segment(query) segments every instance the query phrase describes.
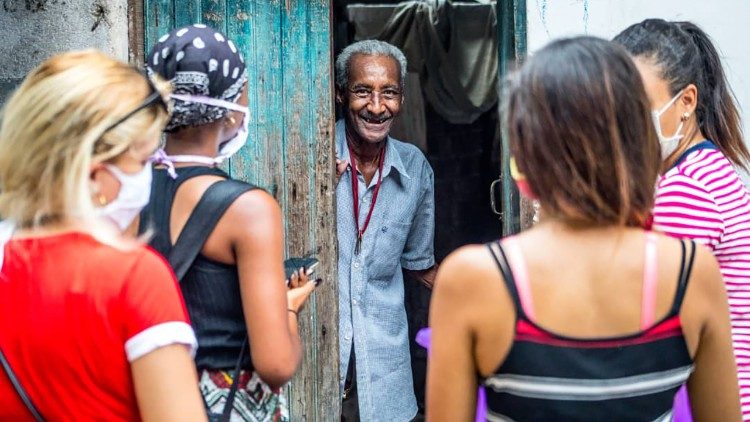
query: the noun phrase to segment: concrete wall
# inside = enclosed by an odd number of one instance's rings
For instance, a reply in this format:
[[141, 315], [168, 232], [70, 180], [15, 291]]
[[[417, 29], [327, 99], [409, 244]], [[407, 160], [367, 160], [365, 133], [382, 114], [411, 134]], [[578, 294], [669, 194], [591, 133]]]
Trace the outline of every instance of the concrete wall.
[[45, 59], [57, 53], [73, 49], [97, 48], [124, 60], [128, 58], [128, 39], [127, 0], [0, 0], [0, 71], [0, 105], [4, 102], [12, 91], [23, 79], [28, 72]]
[[528, 47], [530, 55], [553, 38], [579, 34], [590, 34], [610, 39], [631, 24], [653, 17], [671, 20], [690, 20], [702, 27], [713, 39], [722, 56], [729, 80], [743, 110], [745, 138], [750, 138], [750, 54], [747, 54], [747, 44], [750, 39], [750, 1], [746, 0], [549, 0], [527, 0], [528, 36]]

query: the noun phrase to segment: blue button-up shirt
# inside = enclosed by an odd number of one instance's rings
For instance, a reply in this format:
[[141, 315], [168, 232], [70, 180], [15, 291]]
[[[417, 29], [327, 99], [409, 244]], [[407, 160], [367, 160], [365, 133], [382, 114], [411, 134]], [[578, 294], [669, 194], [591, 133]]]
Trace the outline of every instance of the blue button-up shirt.
[[[356, 227], [354, 223], [351, 166], [341, 177], [337, 186], [337, 232], [339, 252], [338, 262], [340, 322], [339, 326], [340, 346], [340, 387], [342, 392], [353, 343], [355, 348], [357, 392], [362, 421], [410, 421], [416, 414], [417, 410], [412, 381], [407, 320], [404, 305], [404, 288], [401, 268], [412, 270], [428, 269], [434, 265], [433, 243], [434, 235], [434, 203], [433, 172], [424, 155], [414, 146], [389, 138], [386, 145], [381, 186], [369, 225], [364, 234], [359, 255], [355, 255]], [[363, 177], [358, 171], [359, 209], [360, 227], [364, 226], [378, 177], [376, 172], [370, 184], [366, 185]], [[344, 121], [340, 120], [336, 126], [336, 149], [338, 158], [351, 162], [346, 142]]]

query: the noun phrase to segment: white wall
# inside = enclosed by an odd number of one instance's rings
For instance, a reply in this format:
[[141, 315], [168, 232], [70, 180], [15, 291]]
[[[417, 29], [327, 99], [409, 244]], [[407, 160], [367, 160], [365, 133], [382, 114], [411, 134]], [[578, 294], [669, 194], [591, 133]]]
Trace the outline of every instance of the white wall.
[[723, 59], [724, 67], [742, 110], [746, 140], [750, 141], [750, 75], [750, 4], [750, 0], [527, 0], [528, 36], [528, 50], [531, 54], [552, 39], [564, 36], [587, 34], [610, 39], [628, 26], [648, 18], [662, 18], [668, 20], [689, 20], [699, 25], [711, 36]]

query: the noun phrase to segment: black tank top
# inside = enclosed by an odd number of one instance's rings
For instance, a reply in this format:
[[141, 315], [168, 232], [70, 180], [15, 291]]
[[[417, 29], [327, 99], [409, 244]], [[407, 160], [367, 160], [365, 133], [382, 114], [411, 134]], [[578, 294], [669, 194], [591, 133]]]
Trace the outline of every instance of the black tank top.
[[[180, 285], [190, 319], [198, 341], [198, 348], [195, 360], [198, 369], [234, 369], [244, 341], [247, 335], [240, 293], [239, 278], [236, 265], [229, 265], [212, 260], [199, 253], [181, 280]], [[178, 178], [172, 179], [166, 169], [154, 169], [150, 204], [141, 213], [140, 231], [152, 230], [151, 247], [168, 258], [174, 246], [171, 241], [170, 224], [170, 216], [176, 192], [181, 184], [192, 177], [211, 175], [229, 179], [229, 175], [217, 168], [196, 166], [178, 168]], [[202, 222], [212, 219], [207, 215], [200, 215], [197, 205], [180, 235], [189, 230], [205, 230], [210, 228], [204, 226], [198, 227]], [[242, 361], [242, 368], [252, 369], [252, 363], [248, 353]], [[255, 188], [251, 185], [247, 184], [247, 191]], [[213, 232], [215, 225], [205, 232]]]
[[504, 249], [498, 242], [489, 245], [516, 309], [516, 323], [514, 340], [506, 358], [492, 376], [479, 380], [486, 389], [487, 421], [601, 421], [672, 421], [672, 405], [676, 392], [685, 383], [694, 367], [683, 334], [679, 314], [692, 269], [695, 247], [692, 242], [682, 241], [682, 256], [678, 281], [672, 306], [667, 316], [635, 334], [606, 338], [572, 338], [551, 332], [536, 324], [528, 315], [517, 279], [525, 277], [515, 273]]

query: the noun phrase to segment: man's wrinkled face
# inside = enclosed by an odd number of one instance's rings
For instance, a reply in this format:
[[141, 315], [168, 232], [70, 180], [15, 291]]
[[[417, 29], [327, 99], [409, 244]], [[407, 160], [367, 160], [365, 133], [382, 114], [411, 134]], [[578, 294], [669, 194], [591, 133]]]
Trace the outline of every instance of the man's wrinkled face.
[[369, 143], [377, 143], [383, 141], [390, 131], [394, 118], [398, 115], [403, 99], [401, 88], [399, 63], [394, 59], [386, 56], [367, 55], [359, 54], [352, 57], [350, 62], [348, 86], [346, 92], [337, 92], [337, 99], [346, 109], [345, 119], [350, 135], [355, 136], [361, 141]]

